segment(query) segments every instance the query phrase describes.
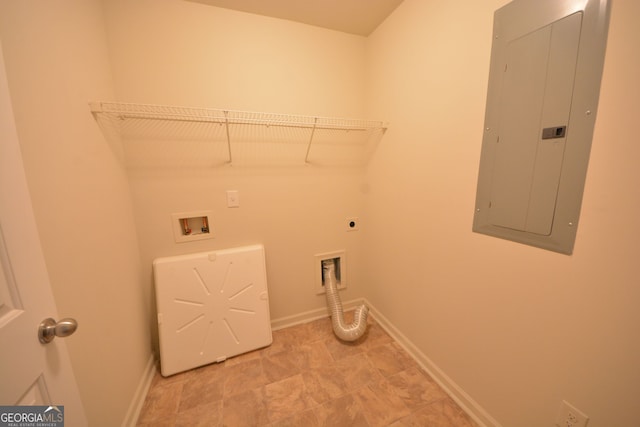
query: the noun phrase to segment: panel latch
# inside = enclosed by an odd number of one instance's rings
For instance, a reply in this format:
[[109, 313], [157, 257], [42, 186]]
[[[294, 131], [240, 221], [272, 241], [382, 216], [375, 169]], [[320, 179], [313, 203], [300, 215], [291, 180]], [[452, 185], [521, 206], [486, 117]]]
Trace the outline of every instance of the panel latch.
[[544, 128], [542, 132], [542, 140], [549, 139], [564, 138], [565, 136], [566, 130], [566, 126], [558, 126], [556, 127], [552, 127]]

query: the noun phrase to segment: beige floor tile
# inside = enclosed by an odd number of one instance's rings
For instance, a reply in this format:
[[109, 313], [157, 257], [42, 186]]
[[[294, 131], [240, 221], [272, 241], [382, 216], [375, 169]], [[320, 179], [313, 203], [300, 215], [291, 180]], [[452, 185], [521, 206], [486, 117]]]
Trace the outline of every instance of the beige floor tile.
[[222, 425], [222, 400], [204, 404], [187, 410], [181, 411], [177, 414], [175, 425], [177, 427], [216, 427]]
[[322, 341], [315, 341], [313, 342], [301, 344], [295, 347], [292, 351], [296, 361], [296, 363], [301, 371], [311, 369], [319, 368], [334, 363], [334, 360], [325, 345]]
[[354, 355], [363, 353], [365, 349], [356, 342], [348, 342], [339, 340], [337, 337], [333, 337], [326, 340], [325, 344], [333, 359], [337, 361]]
[[369, 350], [366, 354], [369, 359], [382, 375], [386, 377], [394, 374], [406, 369], [417, 366], [416, 362], [395, 342], [392, 342]]
[[296, 325], [277, 331], [273, 333], [274, 337], [274, 344], [276, 339], [286, 348], [290, 348], [291, 346], [295, 346], [301, 343], [307, 342], [309, 338], [308, 333], [308, 327], [306, 323]]
[[321, 404], [329, 400], [334, 399], [344, 394], [347, 388], [346, 382], [336, 367], [332, 365], [322, 367], [308, 370], [302, 373], [302, 377], [306, 388], [309, 394], [316, 404]]
[[317, 320], [313, 321], [306, 324], [308, 341], [306, 342], [320, 341], [324, 341], [334, 336], [333, 332], [332, 325], [330, 318], [324, 318]]
[[[387, 333], [370, 316], [366, 335], [354, 342], [342, 342], [333, 333], [330, 319], [326, 318], [273, 332], [273, 345], [228, 359], [224, 362], [205, 366], [165, 378], [158, 374], [154, 377], [138, 421], [138, 427], [201, 426], [231, 426], [305, 427], [324, 426], [336, 427], [381, 426], [477, 427], [473, 422]], [[350, 323], [353, 313], [346, 313], [345, 320]]]
[[247, 391], [228, 397], [223, 400], [223, 426], [228, 427], [252, 427], [266, 425], [269, 423], [264, 387], [259, 388]]
[[268, 382], [275, 382], [300, 373], [300, 369], [298, 363], [298, 359], [294, 353], [290, 351], [286, 351], [271, 355], [266, 355], [262, 360], [263, 370]]
[[371, 363], [364, 353], [360, 353], [337, 361], [335, 365], [338, 372], [344, 381], [346, 386], [346, 391], [354, 391], [373, 382], [379, 381], [382, 377], [377, 369]]
[[156, 372], [152, 380], [151, 388], [159, 387], [177, 383], [181, 383], [187, 380], [191, 375], [193, 371], [188, 371], [169, 376], [170, 377], [163, 377], [160, 372], [160, 364], [158, 364], [156, 368]]
[[306, 390], [301, 374], [277, 382], [271, 383], [264, 387], [265, 391], [266, 404], [269, 421], [273, 422], [290, 417], [298, 413], [311, 408], [315, 403]]
[[269, 427], [316, 427], [320, 426], [319, 422], [313, 410], [309, 409], [296, 414], [291, 417], [280, 420], [273, 423], [269, 424]]
[[261, 358], [268, 347], [258, 349], [242, 354], [234, 356], [225, 360], [224, 363], [225, 366], [228, 367], [243, 363], [250, 360], [257, 360], [261, 359]]
[[411, 412], [400, 397], [395, 394], [393, 390], [384, 385], [384, 380], [379, 383], [370, 385], [362, 388], [355, 392], [354, 395], [360, 403], [364, 411], [365, 417], [371, 426], [377, 426], [381, 427], [386, 426], [399, 419], [410, 414]]
[[224, 391], [225, 397], [251, 390], [265, 385], [268, 381], [263, 369], [261, 359], [247, 361], [240, 364], [234, 365], [226, 368], [225, 376]]
[[433, 427], [477, 427], [476, 423], [454, 403], [451, 399], [448, 398], [428, 405], [404, 418], [392, 424], [391, 427], [422, 427], [426, 426]]
[[178, 407], [183, 387], [183, 382], [172, 382], [172, 383], [150, 389], [142, 408], [138, 423], [142, 425], [146, 423], [151, 424], [157, 421], [163, 421], [169, 419], [173, 419], [178, 411]]
[[357, 400], [350, 393], [337, 399], [332, 400], [314, 409], [315, 414], [321, 426], [334, 427], [342, 426], [349, 427], [369, 427], [362, 408]]
[[410, 369], [400, 372], [387, 378], [383, 384], [404, 401], [408, 408], [412, 410], [416, 410], [430, 404], [448, 397], [446, 393], [425, 373], [420, 368], [410, 368]]
[[269, 424], [269, 427], [319, 427], [320, 423], [318, 419], [312, 409], [308, 409], [305, 411], [299, 412], [291, 417], [276, 421], [276, 422]]
[[183, 384], [180, 402], [179, 411], [183, 411], [216, 401], [222, 400], [224, 394], [225, 374], [227, 370], [222, 364], [212, 364], [193, 371], [193, 372]]
[[176, 425], [176, 415], [163, 419], [160, 419], [148, 422], [138, 422], [135, 427], [175, 427]]

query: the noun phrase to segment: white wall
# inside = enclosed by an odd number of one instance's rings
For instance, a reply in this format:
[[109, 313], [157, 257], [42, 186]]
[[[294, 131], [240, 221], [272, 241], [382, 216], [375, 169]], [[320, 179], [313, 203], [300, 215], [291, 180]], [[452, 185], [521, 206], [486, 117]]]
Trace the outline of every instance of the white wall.
[[176, 0], [138, 0], [132, 1], [110, 0], [104, 2], [116, 94], [119, 101], [243, 110], [346, 117], [359, 116], [364, 112], [364, 49], [365, 38], [288, 21]]
[[79, 330], [66, 340], [75, 374], [90, 426], [116, 426], [122, 422], [151, 354], [148, 306], [141, 287], [141, 271], [129, 189], [126, 175], [105, 141], [89, 111], [88, 100], [113, 98], [101, 1], [66, 0], [58, 2], [26, 1], [4, 1], [0, 3], [0, 31], [17, 128], [36, 220], [54, 295], [60, 316], [77, 318]]
[[471, 232], [489, 66], [493, 11], [508, 2], [503, 0], [434, 2], [419, 0], [406, 0], [368, 40], [368, 77], [369, 114], [390, 120], [390, 128], [377, 151], [368, 173], [370, 192], [364, 204], [369, 221], [365, 242], [367, 297], [446, 374], [504, 426], [552, 426], [562, 398], [570, 402], [590, 416], [589, 427], [637, 426], [640, 413], [636, 402], [640, 385], [639, 299], [640, 199], [637, 188], [640, 176], [637, 160], [640, 155], [634, 123], [638, 115], [640, 56], [636, 42], [640, 37], [636, 19], [640, 14], [640, 6], [633, 0], [614, 0], [600, 104], [575, 251], [570, 257]]
[[[182, 1], [137, 0], [104, 2], [116, 91], [119, 101], [294, 114], [362, 118], [364, 111], [365, 38], [281, 20]], [[150, 301], [153, 301], [152, 260], [157, 257], [262, 243], [266, 251], [271, 318], [277, 319], [325, 307], [324, 296], [315, 294], [315, 254], [346, 249], [349, 266], [349, 288], [343, 293], [345, 301], [362, 295], [359, 232], [347, 233], [345, 218], [359, 216], [365, 220], [362, 210], [362, 172], [349, 169], [330, 169], [308, 166], [279, 168], [222, 166], [202, 169], [149, 169], [133, 168], [130, 172], [142, 258]], [[171, 213], [211, 210], [214, 239], [175, 244], [172, 230]], [[239, 190], [240, 208], [226, 208], [226, 190]]]

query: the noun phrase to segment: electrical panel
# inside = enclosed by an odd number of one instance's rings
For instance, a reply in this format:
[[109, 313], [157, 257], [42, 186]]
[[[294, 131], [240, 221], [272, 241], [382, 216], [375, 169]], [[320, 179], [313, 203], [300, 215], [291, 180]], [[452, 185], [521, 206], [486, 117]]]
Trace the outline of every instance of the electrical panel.
[[580, 3], [564, 0], [516, 0], [495, 12], [491, 64], [473, 231], [569, 254], [573, 251], [597, 107], [604, 57], [609, 9], [606, 1], [588, 0]]

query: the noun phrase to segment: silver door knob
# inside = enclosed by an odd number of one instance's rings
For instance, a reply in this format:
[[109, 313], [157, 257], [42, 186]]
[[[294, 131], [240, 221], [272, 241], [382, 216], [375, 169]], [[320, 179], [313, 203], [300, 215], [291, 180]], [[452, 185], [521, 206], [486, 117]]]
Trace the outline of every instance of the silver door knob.
[[76, 331], [78, 324], [76, 320], [71, 318], [66, 318], [57, 322], [52, 318], [47, 318], [40, 323], [38, 330], [39, 341], [44, 344], [51, 342], [56, 337], [65, 337], [71, 335]]

